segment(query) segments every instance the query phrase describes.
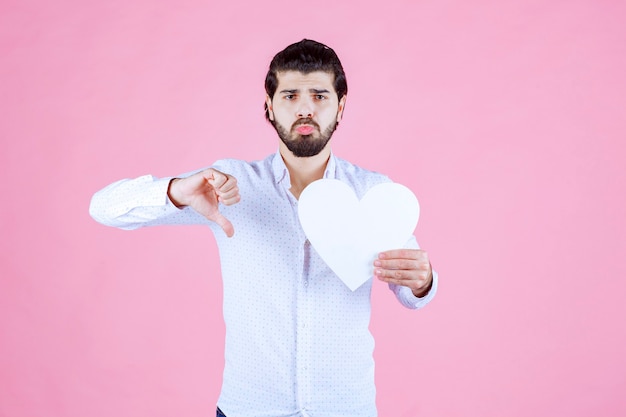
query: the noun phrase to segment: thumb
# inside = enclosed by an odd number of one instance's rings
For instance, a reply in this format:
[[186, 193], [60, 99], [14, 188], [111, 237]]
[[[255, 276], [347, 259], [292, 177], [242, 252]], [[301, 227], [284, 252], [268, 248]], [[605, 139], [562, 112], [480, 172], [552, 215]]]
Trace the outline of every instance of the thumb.
[[219, 212], [217, 212], [211, 220], [218, 224], [229, 238], [233, 236], [234, 234], [234, 228], [231, 222]]
[[227, 181], [227, 176], [219, 171], [215, 170], [216, 169], [211, 169], [210, 174], [212, 175], [209, 177], [204, 177], [206, 178], [208, 183], [217, 190], [218, 189]]

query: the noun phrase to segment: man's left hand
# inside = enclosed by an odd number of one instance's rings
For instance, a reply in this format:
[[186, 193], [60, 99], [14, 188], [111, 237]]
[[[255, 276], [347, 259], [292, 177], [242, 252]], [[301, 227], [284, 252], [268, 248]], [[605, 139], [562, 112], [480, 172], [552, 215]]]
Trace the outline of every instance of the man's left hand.
[[419, 249], [399, 249], [382, 252], [374, 262], [374, 273], [377, 278], [383, 281], [394, 284], [405, 286], [410, 288], [416, 297], [423, 297], [431, 288], [433, 277], [432, 269], [427, 252]]

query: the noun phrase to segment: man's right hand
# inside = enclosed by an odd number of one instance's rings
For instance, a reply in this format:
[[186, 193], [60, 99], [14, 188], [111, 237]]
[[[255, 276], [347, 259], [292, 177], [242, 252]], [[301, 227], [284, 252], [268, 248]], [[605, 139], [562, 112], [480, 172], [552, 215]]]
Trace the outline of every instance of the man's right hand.
[[219, 211], [219, 203], [226, 205], [233, 205], [240, 201], [240, 197], [236, 179], [232, 176], [210, 168], [186, 178], [175, 178], [170, 181], [168, 191], [168, 195], [173, 204], [179, 207], [189, 206], [208, 219], [218, 224], [224, 231], [228, 237], [232, 237], [234, 233], [234, 228], [231, 222], [222, 215]]

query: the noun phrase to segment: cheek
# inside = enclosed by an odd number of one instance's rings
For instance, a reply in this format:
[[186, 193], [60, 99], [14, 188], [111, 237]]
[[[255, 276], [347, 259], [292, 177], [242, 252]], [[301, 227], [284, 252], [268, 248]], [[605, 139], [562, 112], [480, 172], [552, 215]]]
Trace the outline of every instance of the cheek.
[[283, 107], [279, 107], [281, 108], [274, 108], [274, 114], [276, 118], [282, 120], [286, 120], [290, 119], [290, 110]]
[[334, 108], [336, 109], [327, 109], [321, 114], [320, 115], [321, 119], [327, 124], [333, 123], [339, 117], [339, 113], [338, 109]]

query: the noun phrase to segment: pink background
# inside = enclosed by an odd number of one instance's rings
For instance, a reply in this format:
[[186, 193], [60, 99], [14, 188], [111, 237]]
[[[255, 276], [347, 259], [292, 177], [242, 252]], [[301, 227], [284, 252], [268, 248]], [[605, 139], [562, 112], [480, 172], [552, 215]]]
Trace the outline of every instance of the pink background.
[[350, 90], [345, 118], [334, 139], [335, 154], [383, 173], [413, 189], [423, 206], [416, 234], [442, 276], [439, 296], [428, 308], [418, 313], [403, 309], [380, 282], [374, 287], [372, 330], [376, 338], [378, 403], [381, 416], [626, 416], [626, 283], [626, 146], [626, 5], [619, 1], [393, 1], [352, 3], [321, 0], [313, 3], [284, 2], [130, 1], [4, 0], [0, 8], [0, 177], [2, 182], [0, 274], [0, 417], [211, 416], [221, 383], [224, 327], [221, 315], [221, 285], [214, 240], [206, 227], [165, 227], [128, 232], [102, 227], [87, 216], [91, 193], [116, 179], [150, 173], [160, 177], [202, 167], [223, 156], [257, 160], [277, 149], [277, 137], [263, 119], [263, 77], [273, 53], [306, 36], [332, 45], [344, 62]]

